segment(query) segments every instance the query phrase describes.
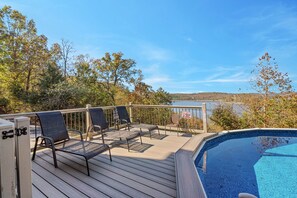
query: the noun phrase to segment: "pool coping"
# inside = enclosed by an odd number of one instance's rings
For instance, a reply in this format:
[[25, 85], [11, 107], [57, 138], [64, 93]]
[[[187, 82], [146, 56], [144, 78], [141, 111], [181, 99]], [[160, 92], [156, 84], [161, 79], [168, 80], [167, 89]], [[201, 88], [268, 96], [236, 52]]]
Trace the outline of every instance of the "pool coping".
[[[188, 198], [193, 197], [197, 197], [202, 198], [206, 197], [205, 192], [195, 167], [193, 157], [202, 144], [205, 140], [218, 135], [218, 133], [203, 133], [193, 137], [175, 153], [175, 163], [176, 177], [177, 193], [177, 197], [183, 198], [186, 197]], [[192, 174], [196, 172], [197, 174]]]
[[205, 198], [207, 197], [197, 171], [194, 163], [194, 159], [206, 140], [228, 133], [238, 132], [242, 132], [260, 130], [290, 130], [297, 131], [297, 128], [252, 128], [248, 129], [233, 130], [224, 131], [217, 133], [207, 133], [199, 134], [193, 137], [178, 150], [175, 154], [175, 163], [176, 179], [177, 193], [177, 197], [182, 198], [186, 197], [189, 198], [194, 197]]

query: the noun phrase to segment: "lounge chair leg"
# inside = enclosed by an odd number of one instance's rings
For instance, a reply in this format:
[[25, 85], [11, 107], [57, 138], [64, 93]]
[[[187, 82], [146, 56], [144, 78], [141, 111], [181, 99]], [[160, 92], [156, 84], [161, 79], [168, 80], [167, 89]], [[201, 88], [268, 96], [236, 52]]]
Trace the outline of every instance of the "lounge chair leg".
[[128, 153], [130, 150], [129, 143], [128, 139], [125, 140], [127, 141]]
[[140, 139], [141, 145], [142, 143], [142, 137], [140, 133], [139, 134]]
[[101, 130], [102, 138], [102, 143], [105, 144], [104, 135], [104, 134]]
[[111, 151], [109, 147], [109, 153], [110, 161], [112, 161]]
[[160, 132], [159, 128], [157, 128], [159, 136], [160, 136]]
[[34, 152], [33, 150], [32, 160], [36, 159], [35, 158], [37, 147], [38, 142], [39, 138], [38, 136], [35, 141]]
[[149, 129], [150, 137], [151, 140], [152, 138], [152, 133]]
[[55, 168], [57, 168], [58, 167], [57, 162], [56, 156], [55, 149], [54, 145], [51, 145], [52, 149], [52, 151], [54, 163]]
[[88, 159], [86, 158], [85, 157], [87, 169], [88, 176], [90, 176], [89, 167], [88, 163]]

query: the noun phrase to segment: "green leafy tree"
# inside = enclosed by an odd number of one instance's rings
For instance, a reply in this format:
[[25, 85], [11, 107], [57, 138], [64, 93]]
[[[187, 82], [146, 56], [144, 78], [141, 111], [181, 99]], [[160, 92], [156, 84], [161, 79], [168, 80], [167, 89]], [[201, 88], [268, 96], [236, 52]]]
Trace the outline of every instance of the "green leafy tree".
[[[81, 107], [89, 103], [95, 105], [106, 105], [125, 104], [131, 101], [136, 103], [149, 104], [170, 104], [171, 99], [168, 93], [161, 88], [156, 91], [153, 90], [151, 86], [142, 82], [142, 77], [141, 70], [136, 69], [136, 64], [134, 60], [123, 58], [123, 53], [106, 53], [104, 57], [97, 59], [91, 59], [85, 55], [79, 55], [73, 59], [72, 54], [74, 51], [71, 42], [64, 40], [59, 44], [55, 43], [49, 48], [47, 42], [47, 37], [43, 35], [39, 35], [34, 21], [27, 19], [24, 15], [8, 6], [4, 6], [0, 11], [0, 90], [1, 94], [0, 103], [0, 113], [39, 110], [49, 110], [67, 108]], [[134, 86], [135, 89], [131, 91]]]
[[76, 86], [83, 88], [85, 90], [85, 94], [82, 99], [82, 103], [87, 104], [91, 104], [96, 106], [103, 105], [108, 105], [110, 104], [109, 99], [110, 99], [108, 95], [104, 90], [103, 85], [98, 80], [98, 75], [99, 77], [98, 71], [93, 63], [94, 62], [90, 59], [88, 55], [78, 55], [74, 63], [74, 67], [75, 71], [74, 74], [73, 79], [76, 84]]
[[106, 53], [105, 56], [100, 59], [95, 59], [93, 62], [97, 71], [98, 75], [98, 79], [102, 86], [104, 90], [110, 98], [112, 104], [115, 105], [116, 103], [116, 95], [119, 87], [126, 88], [124, 87], [130, 86], [136, 84], [141, 81], [142, 77], [141, 71], [135, 68], [136, 64], [134, 60], [130, 59], [123, 59], [123, 53], [119, 52], [117, 53], [113, 53], [111, 56], [110, 53]]
[[248, 107], [248, 111], [243, 116], [246, 124], [252, 127], [285, 127], [290, 126], [288, 120], [295, 118], [296, 116], [291, 113], [295, 112], [297, 107], [296, 104], [295, 95], [292, 91], [291, 81], [289, 78], [287, 73], [283, 73], [279, 71], [278, 65], [275, 60], [266, 52], [259, 60], [258, 64], [253, 72], [255, 76], [252, 80], [252, 86], [258, 93], [258, 97], [250, 99], [245, 101], [245, 105]]
[[215, 124], [219, 126], [224, 130], [230, 130], [237, 129], [241, 128], [241, 124], [239, 116], [234, 112], [232, 106], [230, 105], [226, 105], [226, 104], [224, 105], [218, 105], [212, 112], [212, 116], [211, 114], [210, 120], [214, 122]]
[[47, 47], [47, 38], [43, 35], [37, 35], [37, 30], [33, 20], [28, 20], [24, 15], [8, 6], [4, 6], [0, 11], [0, 45], [1, 51], [0, 56], [1, 64], [0, 69], [1, 73], [0, 77], [1, 85], [0, 89], [11, 102], [11, 106], [16, 109], [23, 108], [28, 110], [29, 106], [27, 102], [29, 99], [30, 92], [37, 88], [39, 77], [47, 63], [50, 56], [49, 55]]
[[164, 90], [164, 89], [160, 87], [155, 93], [154, 96], [155, 100], [155, 104], [159, 104], [170, 105], [172, 104], [172, 98], [169, 93]]

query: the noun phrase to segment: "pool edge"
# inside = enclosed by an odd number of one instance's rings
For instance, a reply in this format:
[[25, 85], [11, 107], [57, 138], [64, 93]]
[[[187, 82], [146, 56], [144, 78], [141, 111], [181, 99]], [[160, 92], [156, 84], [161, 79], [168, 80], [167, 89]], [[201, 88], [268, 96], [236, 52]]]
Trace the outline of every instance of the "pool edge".
[[[219, 135], [218, 133], [202, 133], [204, 134], [199, 134], [193, 137], [185, 144], [175, 153], [175, 165], [176, 177], [177, 193], [177, 197], [183, 198], [184, 197], [197, 197], [202, 198], [206, 197], [206, 195], [201, 182], [195, 167], [193, 157], [202, 144], [205, 140]], [[197, 174], [192, 174], [196, 172]]]
[[[181, 198], [186, 197], [194, 197], [205, 198], [207, 197], [204, 190], [202, 183], [199, 177], [194, 164], [194, 158], [197, 153], [202, 147], [205, 141], [212, 138], [228, 133], [239, 132], [251, 131], [260, 130], [258, 131], [265, 130], [288, 130], [297, 131], [297, 128], [251, 128], [249, 129], [243, 129], [235, 130], [223, 131], [219, 133], [206, 133], [198, 134], [193, 137], [178, 150], [175, 154], [175, 163], [176, 179], [177, 193], [177, 197]], [[192, 174], [195, 172], [197, 174]]]

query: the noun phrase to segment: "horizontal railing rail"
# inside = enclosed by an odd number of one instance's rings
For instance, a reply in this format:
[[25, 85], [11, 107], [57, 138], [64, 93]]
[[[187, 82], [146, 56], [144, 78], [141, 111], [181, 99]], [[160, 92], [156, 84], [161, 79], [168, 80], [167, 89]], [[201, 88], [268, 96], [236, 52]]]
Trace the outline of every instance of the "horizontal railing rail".
[[[162, 105], [139, 105], [131, 104], [127, 107], [132, 108], [132, 110], [130, 109], [132, 119], [134, 119], [133, 121], [137, 121], [135, 119], [139, 119], [140, 121], [145, 123], [158, 125], [160, 129], [161, 128], [167, 130], [183, 132], [199, 133], [200, 132], [207, 132], [207, 124], [206, 105], [204, 104], [201, 106], [184, 106]], [[172, 118], [175, 117], [175, 119]]]
[[[192, 133], [207, 132], [207, 128], [206, 115], [206, 107], [202, 106], [183, 106], [161, 105], [150, 105], [130, 104], [125, 106], [126, 107], [130, 115], [132, 121], [136, 121], [135, 118], [140, 118], [141, 122], [149, 124], [153, 124], [158, 125], [160, 129], [182, 132], [190, 132]], [[74, 129], [82, 131], [85, 135], [90, 125], [90, 119], [88, 116], [88, 108], [99, 108], [90, 106], [92, 105], [87, 105], [86, 108], [64, 109], [60, 110], [48, 111], [30, 112], [11, 114], [1, 114], [0, 118], [12, 121], [16, 117], [25, 116], [30, 118], [30, 127], [31, 147], [33, 147], [36, 137], [41, 133], [39, 122], [36, 115], [37, 113], [50, 112], [60, 111], [63, 115], [65, 120], [66, 126], [70, 129]], [[115, 123], [114, 121], [115, 117], [114, 112], [115, 106], [104, 106], [101, 107], [104, 111], [106, 118], [109, 123], [110, 127], [114, 127]], [[177, 114], [179, 118], [179, 123], [175, 126], [169, 126], [172, 122], [171, 118], [173, 114]]]

